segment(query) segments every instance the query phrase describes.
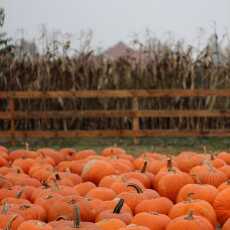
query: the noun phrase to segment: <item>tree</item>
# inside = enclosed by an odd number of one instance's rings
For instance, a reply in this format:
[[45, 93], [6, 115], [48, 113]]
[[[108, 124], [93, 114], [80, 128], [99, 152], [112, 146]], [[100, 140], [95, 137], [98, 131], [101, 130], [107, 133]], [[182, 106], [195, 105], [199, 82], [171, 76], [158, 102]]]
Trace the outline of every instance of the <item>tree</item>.
[[[10, 45], [11, 40], [12, 39], [8, 38], [6, 33], [1, 31], [0, 32], [0, 55], [2, 54], [11, 53], [14, 47], [11, 43]], [[0, 28], [2, 28], [4, 24], [5, 18], [5, 12], [3, 8], [0, 8]]]

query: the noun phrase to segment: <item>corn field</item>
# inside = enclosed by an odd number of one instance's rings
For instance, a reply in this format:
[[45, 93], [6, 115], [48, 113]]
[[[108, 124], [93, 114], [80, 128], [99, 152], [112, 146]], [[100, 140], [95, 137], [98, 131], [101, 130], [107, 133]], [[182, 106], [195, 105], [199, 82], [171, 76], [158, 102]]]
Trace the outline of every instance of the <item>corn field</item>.
[[[35, 90], [46, 91], [50, 90], [111, 89], [224, 89], [230, 89], [230, 56], [226, 49], [225, 61], [218, 64], [214, 63], [208, 48], [205, 53], [201, 53], [194, 58], [194, 52], [192, 48], [178, 47], [174, 49], [168, 45], [159, 43], [145, 51], [145, 58], [141, 58], [134, 60], [131, 57], [121, 58], [117, 60], [111, 60], [107, 59], [101, 55], [96, 56], [92, 52], [82, 53], [76, 56], [65, 56], [39, 55], [31, 57], [25, 55], [20, 58], [10, 54], [0, 55], [0, 91], [18, 91]], [[35, 99], [31, 100], [25, 99], [16, 100], [16, 110], [23, 111], [72, 110], [91, 110], [95, 109], [114, 110], [124, 110], [131, 109], [131, 99], [68, 99], [56, 98], [58, 99], [41, 100]], [[16, 120], [16, 126], [17, 130], [69, 130], [80, 129], [84, 130], [105, 129], [130, 129], [132, 124], [129, 118], [87, 118], [60, 120]], [[181, 98], [167, 98], [141, 99], [140, 103], [140, 109], [170, 110], [179, 109], [230, 110], [230, 98], [202, 97]], [[144, 118], [139, 120], [141, 129], [219, 129], [230, 128], [230, 118]], [[7, 130], [11, 122], [1, 120], [0, 123], [0, 130]], [[7, 110], [7, 102], [0, 98], [0, 110]]]

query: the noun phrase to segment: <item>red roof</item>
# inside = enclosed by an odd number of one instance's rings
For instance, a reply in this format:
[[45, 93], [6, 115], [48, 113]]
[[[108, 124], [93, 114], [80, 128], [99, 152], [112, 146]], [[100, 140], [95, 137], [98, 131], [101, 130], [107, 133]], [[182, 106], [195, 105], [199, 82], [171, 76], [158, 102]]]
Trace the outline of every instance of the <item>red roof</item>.
[[121, 42], [118, 43], [112, 47], [111, 47], [104, 52], [104, 55], [109, 58], [115, 59], [126, 56], [133, 56], [135, 53], [135, 51], [127, 45], [125, 43]]

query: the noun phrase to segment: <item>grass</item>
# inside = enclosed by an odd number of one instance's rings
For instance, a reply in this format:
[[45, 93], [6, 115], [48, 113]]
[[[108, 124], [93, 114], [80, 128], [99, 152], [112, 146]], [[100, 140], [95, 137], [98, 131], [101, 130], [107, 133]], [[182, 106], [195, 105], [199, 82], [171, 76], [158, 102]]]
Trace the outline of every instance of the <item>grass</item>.
[[[166, 137], [164, 138], [140, 138], [139, 144], [135, 145], [132, 138], [72, 138], [66, 139], [62, 138], [44, 139], [31, 139], [27, 140], [27, 141], [32, 149], [36, 149], [42, 147], [51, 147], [55, 149], [66, 147], [72, 147], [78, 150], [81, 150], [89, 148], [95, 149], [98, 153], [104, 148], [109, 146], [116, 145], [125, 149], [129, 153], [136, 155], [145, 151], [154, 151], [167, 154], [176, 154], [182, 151], [187, 150], [191, 150], [199, 152], [204, 152], [204, 145], [206, 148], [208, 153], [213, 153], [223, 151], [230, 151], [230, 138], [205, 137], [201, 138], [178, 138]], [[3, 145], [13, 150], [14, 149], [21, 148], [25, 146], [25, 140], [17, 140], [16, 145], [12, 146], [8, 140], [0, 140], [0, 145]]]

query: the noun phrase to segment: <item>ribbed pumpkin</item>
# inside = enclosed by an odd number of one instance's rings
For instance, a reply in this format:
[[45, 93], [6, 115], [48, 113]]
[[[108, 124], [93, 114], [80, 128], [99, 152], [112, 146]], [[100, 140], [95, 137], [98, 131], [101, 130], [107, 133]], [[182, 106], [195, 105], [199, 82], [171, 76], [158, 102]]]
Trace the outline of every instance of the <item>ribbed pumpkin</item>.
[[168, 215], [169, 212], [173, 206], [173, 205], [172, 201], [165, 197], [160, 197], [153, 199], [149, 199], [141, 201], [136, 207], [135, 210], [135, 214], [143, 212], [157, 212], [163, 214]]
[[170, 221], [170, 219], [167, 215], [151, 212], [150, 213], [146, 212], [142, 212], [135, 215], [132, 221], [133, 225], [134, 224], [145, 226], [149, 228], [151, 230], [165, 230], [166, 228], [166, 227]]
[[216, 212], [218, 220], [221, 224], [224, 224], [227, 219], [230, 218], [230, 188], [228, 188], [218, 193], [213, 203], [213, 206]]
[[194, 200], [190, 198], [189, 197], [187, 201], [183, 201], [178, 203], [173, 206], [169, 213], [169, 217], [172, 219], [174, 219], [180, 216], [183, 216], [189, 214], [191, 211], [196, 215], [202, 216], [209, 220], [213, 225], [214, 226], [216, 226], [217, 220], [215, 211], [212, 206], [212, 205], [207, 202], [208, 201], [201, 200], [197, 200], [199, 199]]
[[157, 190], [161, 196], [164, 196], [175, 202], [179, 191], [184, 185], [193, 183], [193, 180], [191, 176], [186, 173], [180, 172], [170, 171], [172, 172], [169, 172], [159, 180], [157, 187]]
[[230, 217], [225, 223], [222, 228], [222, 230], [229, 230], [230, 228]]
[[201, 216], [197, 216], [192, 214], [193, 213], [189, 213], [188, 215], [178, 217], [170, 221], [166, 229], [167, 230], [187, 230], [185, 229], [192, 230], [214, 230], [214, 228], [210, 222], [205, 218]]
[[187, 200], [188, 196], [190, 195], [192, 199], [197, 199], [204, 200], [212, 204], [218, 192], [217, 188], [212, 185], [204, 184], [188, 184], [184, 186], [180, 189], [180, 190], [177, 197], [177, 202], [179, 202]]
[[227, 176], [221, 171], [215, 168], [208, 162], [208, 163], [201, 166], [197, 166], [191, 169], [190, 174], [196, 178], [199, 178], [199, 182], [200, 182], [203, 184], [210, 184], [216, 187], [217, 187], [222, 183], [227, 180]]

